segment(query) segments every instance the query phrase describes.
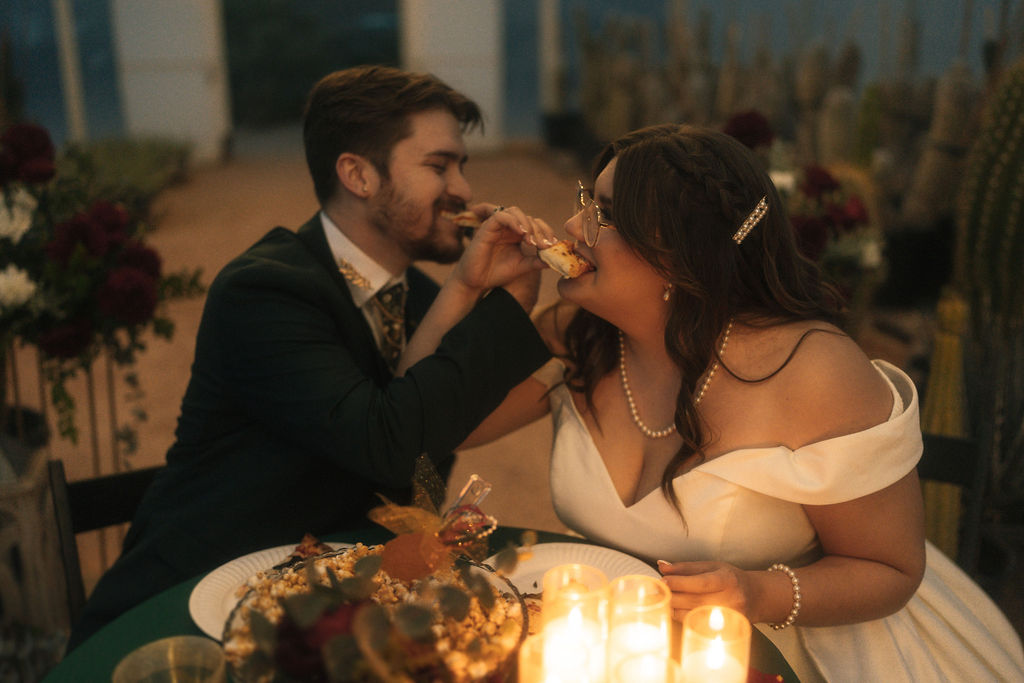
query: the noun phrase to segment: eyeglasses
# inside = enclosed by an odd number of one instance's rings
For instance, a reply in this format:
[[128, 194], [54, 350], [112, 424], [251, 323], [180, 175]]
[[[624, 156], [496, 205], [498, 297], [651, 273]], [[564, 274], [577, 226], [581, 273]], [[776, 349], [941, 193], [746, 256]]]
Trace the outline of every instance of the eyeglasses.
[[583, 185], [578, 179], [578, 186], [576, 207], [578, 212], [582, 212], [582, 229], [584, 240], [587, 246], [592, 248], [597, 245], [602, 228], [615, 228], [605, 218], [600, 208], [596, 203], [587, 189]]

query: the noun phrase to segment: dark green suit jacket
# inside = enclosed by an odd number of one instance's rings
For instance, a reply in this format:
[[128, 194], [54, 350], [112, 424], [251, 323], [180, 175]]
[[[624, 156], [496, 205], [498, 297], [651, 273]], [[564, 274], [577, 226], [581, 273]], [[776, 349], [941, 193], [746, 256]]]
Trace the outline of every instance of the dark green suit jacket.
[[[367, 511], [380, 503], [378, 492], [400, 501], [407, 496], [415, 459], [426, 452], [446, 477], [456, 447], [502, 400], [508, 391], [546, 361], [550, 354], [521, 306], [502, 288], [493, 291], [444, 337], [437, 352], [416, 364], [402, 378], [392, 378], [361, 311], [356, 307], [330, 253], [318, 215], [295, 232], [276, 228], [220, 272], [210, 287], [197, 338], [195, 359], [168, 462], [144, 498], [117, 562], [98, 584], [72, 637], [72, 647], [99, 626], [150, 595], [251, 551], [300, 541], [305, 532], [321, 535], [369, 525]], [[421, 320], [439, 287], [422, 272], [410, 268], [407, 317], [410, 328]]]

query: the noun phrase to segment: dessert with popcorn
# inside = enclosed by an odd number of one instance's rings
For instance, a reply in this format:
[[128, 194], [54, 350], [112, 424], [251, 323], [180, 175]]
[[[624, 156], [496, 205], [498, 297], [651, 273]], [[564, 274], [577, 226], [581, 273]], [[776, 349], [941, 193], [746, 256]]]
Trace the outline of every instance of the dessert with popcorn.
[[517, 589], [493, 570], [465, 556], [469, 545], [482, 539], [494, 522], [471, 503], [453, 507], [443, 518], [435, 513], [436, 525], [421, 514], [389, 503], [370, 517], [401, 533], [384, 545], [370, 546], [359, 544], [254, 575], [240, 590], [240, 600], [226, 622], [222, 643], [233, 679], [247, 683], [269, 683], [273, 681], [423, 681], [451, 683], [503, 680], [528, 629], [528, 615]]

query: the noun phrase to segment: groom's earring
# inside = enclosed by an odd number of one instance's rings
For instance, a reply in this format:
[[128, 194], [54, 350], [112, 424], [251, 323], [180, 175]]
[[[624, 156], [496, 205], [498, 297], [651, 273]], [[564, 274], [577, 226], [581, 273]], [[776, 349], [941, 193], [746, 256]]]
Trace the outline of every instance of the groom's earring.
[[663, 301], [668, 302], [670, 298], [671, 293], [673, 286], [670, 282], [664, 286], [664, 290], [662, 298], [663, 298]]

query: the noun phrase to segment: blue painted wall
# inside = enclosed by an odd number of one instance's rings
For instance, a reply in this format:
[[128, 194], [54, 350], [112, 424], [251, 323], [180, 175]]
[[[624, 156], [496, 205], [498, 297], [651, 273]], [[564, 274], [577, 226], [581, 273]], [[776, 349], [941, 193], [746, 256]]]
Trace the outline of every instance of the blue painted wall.
[[[726, 22], [737, 17], [744, 28], [745, 59], [749, 59], [758, 38], [753, 29], [769, 33], [776, 54], [781, 55], [800, 42], [828, 37], [835, 42], [848, 36], [855, 36], [863, 51], [862, 83], [884, 75], [891, 67], [899, 35], [897, 29], [911, 0], [896, 1], [800, 0], [691, 0], [691, 17], [695, 20], [699, 9], [710, 11], [714, 28], [712, 47], [716, 56], [720, 55]], [[24, 88], [24, 109], [27, 117], [49, 127], [58, 143], [64, 139], [67, 129], [60, 86], [51, 2], [39, 0], [3, 0], [0, 4], [0, 33], [9, 36], [14, 69]], [[110, 33], [109, 0], [81, 0], [73, 2], [86, 96], [86, 115], [91, 138], [117, 135], [123, 128]], [[506, 134], [511, 138], [540, 137], [541, 128], [537, 82], [537, 8], [534, 0], [505, 0], [507, 105], [505, 115]], [[958, 57], [964, 3], [958, 0], [917, 0], [920, 28], [920, 75], [937, 77]], [[577, 70], [575, 8], [584, 6], [595, 31], [610, 16], [647, 16], [664, 26], [665, 0], [561, 0], [563, 39], [570, 71], [569, 86], [575, 84], [571, 74]], [[981, 75], [981, 50], [985, 13], [997, 14], [1000, 0], [974, 0], [967, 60], [975, 74]], [[882, 27], [888, 27], [889, 45], [881, 45]], [[323, 7], [324, 0], [303, 0]], [[792, 16], [801, 18], [794, 30]], [[338, 65], [325, 65], [325, 71]]]

